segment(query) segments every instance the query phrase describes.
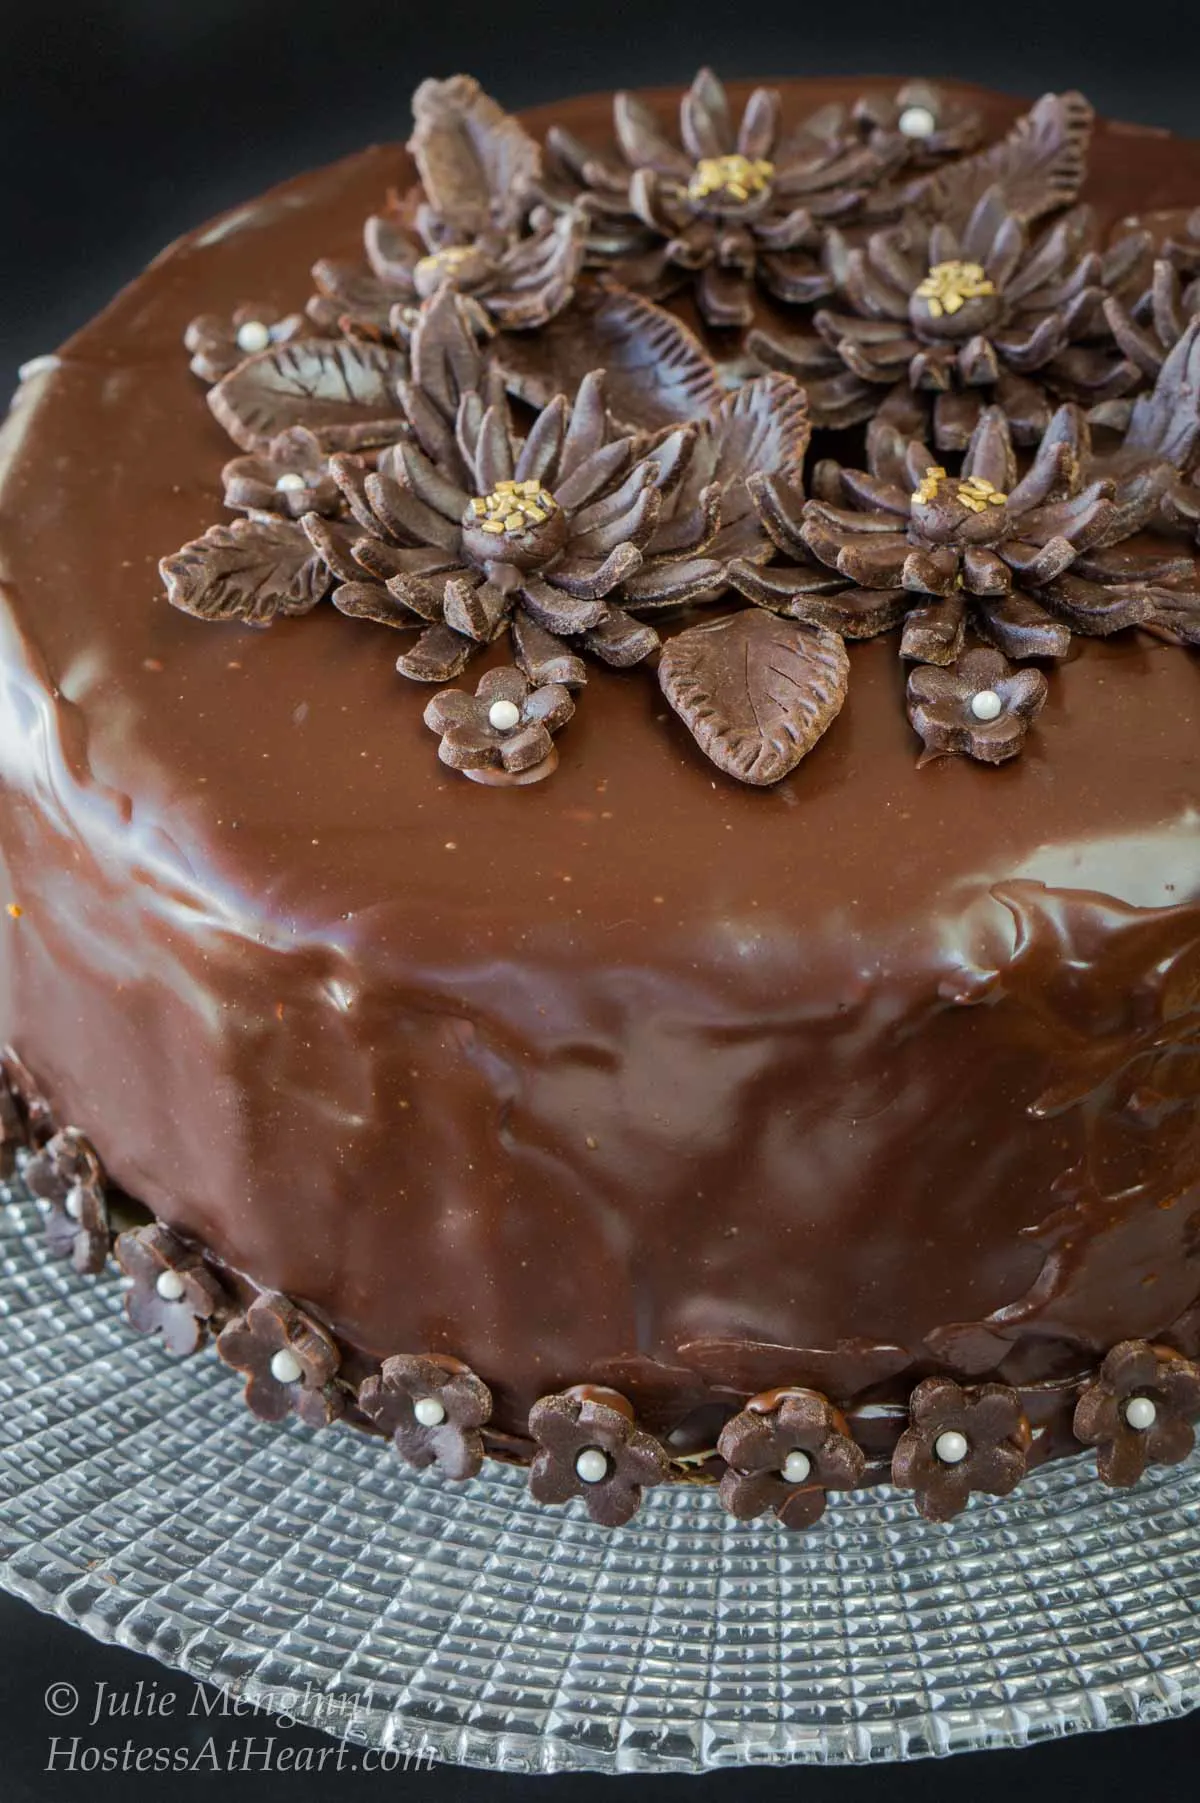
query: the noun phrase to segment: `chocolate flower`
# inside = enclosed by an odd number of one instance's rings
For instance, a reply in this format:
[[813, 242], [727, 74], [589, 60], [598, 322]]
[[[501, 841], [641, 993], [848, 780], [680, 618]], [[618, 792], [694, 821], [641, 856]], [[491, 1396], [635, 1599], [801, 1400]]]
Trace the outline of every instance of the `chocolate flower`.
[[914, 1491], [917, 1508], [930, 1521], [947, 1521], [964, 1509], [972, 1491], [1007, 1496], [1024, 1475], [1032, 1434], [1017, 1391], [996, 1383], [962, 1387], [949, 1378], [935, 1377], [920, 1382], [910, 1398], [909, 1426], [900, 1437], [892, 1462], [892, 1480], [897, 1486]]
[[1177, 1464], [1189, 1454], [1196, 1438], [1193, 1425], [1200, 1416], [1200, 1366], [1167, 1347], [1134, 1340], [1121, 1343], [1106, 1356], [1096, 1380], [1084, 1390], [1075, 1409], [1073, 1428], [1076, 1439], [1098, 1449], [1097, 1468], [1101, 1480], [1112, 1487], [1127, 1487], [1138, 1481], [1149, 1464]]
[[1055, 397], [1095, 404], [1129, 392], [1141, 382], [1140, 370], [1110, 342], [1102, 311], [1103, 296], [1123, 279], [1142, 246], [1125, 240], [1102, 256], [1093, 248], [1097, 231], [1089, 208], [1076, 209], [1037, 242], [997, 185], [984, 194], [960, 233], [942, 220], [932, 223], [913, 217], [871, 236], [864, 247], [852, 248], [831, 232], [828, 258], [837, 282], [837, 306], [815, 313], [816, 335], [783, 339], [756, 332], [749, 346], [761, 360], [795, 375], [807, 386], [815, 423], [843, 427], [877, 416], [884, 407], [914, 432], [931, 424], [934, 444], [942, 451], [964, 451], [987, 406], [1000, 406], [1018, 443], [1035, 444], [1050, 422]]
[[307, 324], [302, 314], [283, 315], [272, 306], [243, 303], [230, 315], [204, 314], [193, 319], [185, 331], [184, 344], [192, 354], [191, 365], [193, 372], [209, 383], [216, 383], [248, 356], [287, 342], [301, 334]]
[[659, 1442], [636, 1428], [631, 1405], [618, 1392], [598, 1387], [582, 1386], [540, 1399], [529, 1413], [529, 1432], [538, 1446], [530, 1470], [530, 1492], [539, 1503], [561, 1504], [576, 1496], [582, 1499], [592, 1520], [604, 1526], [619, 1526], [631, 1519], [640, 1506], [644, 1488], [663, 1482], [668, 1474], [668, 1457]]
[[918, 166], [928, 166], [947, 156], [961, 154], [974, 148], [983, 134], [983, 116], [980, 108], [952, 97], [936, 85], [917, 80], [905, 83], [893, 94], [861, 96], [851, 109], [854, 121], [864, 133], [889, 136], [898, 132], [911, 144], [911, 161]]
[[477, 1475], [485, 1455], [480, 1428], [490, 1419], [492, 1400], [488, 1387], [460, 1361], [439, 1355], [395, 1355], [385, 1360], [380, 1373], [365, 1380], [358, 1391], [358, 1406], [389, 1436], [403, 1461], [420, 1470], [436, 1464], [443, 1476], [456, 1482]]
[[743, 327], [752, 323], [754, 281], [785, 301], [807, 304], [831, 291], [819, 257], [824, 224], [864, 213], [871, 191], [908, 160], [912, 142], [899, 132], [876, 131], [864, 142], [856, 123], [833, 109], [820, 112], [792, 132], [781, 131], [781, 97], [775, 89], [755, 89], [735, 127], [722, 83], [706, 68], [697, 75], [680, 106], [680, 145], [667, 138], [652, 110], [635, 95], [624, 92], [615, 97], [614, 124], [623, 166], [557, 128], [548, 135], [549, 195], [563, 205], [585, 199], [592, 220], [588, 256], [609, 265], [618, 281], [658, 298], [692, 283], [701, 314], [714, 327]]
[[102, 1171], [96, 1153], [88, 1141], [72, 1128], [59, 1131], [24, 1164], [23, 1177], [31, 1193], [50, 1205], [45, 1224], [46, 1244], [54, 1257], [70, 1257], [79, 1274], [97, 1274], [105, 1267], [110, 1249], [111, 1237]]
[[427, 304], [413, 338], [413, 382], [401, 388], [412, 435], [380, 454], [374, 471], [349, 456], [330, 460], [353, 521], [349, 535], [310, 515], [303, 527], [338, 579], [333, 603], [349, 615], [396, 627], [426, 624], [419, 640], [398, 661], [397, 669], [414, 680], [447, 682], [513, 621], [518, 661], [534, 683], [554, 658], [575, 687], [584, 680], [583, 666], [560, 640], [565, 634], [606, 662], [623, 667], [657, 649], [657, 634], [617, 605], [624, 581], [649, 565], [656, 571], [655, 598], [671, 595], [678, 604], [711, 586], [720, 569], [699, 555], [717, 527], [712, 507], [672, 531], [666, 549], [655, 551], [654, 538], [665, 498], [682, 479], [696, 446], [697, 428], [679, 427], [649, 444], [640, 436], [615, 434], [606, 410], [602, 371], [585, 378], [572, 404], [560, 395], [539, 413], [523, 439], [452, 294], [442, 291]]
[[125, 1311], [132, 1326], [140, 1333], [160, 1333], [168, 1350], [182, 1357], [193, 1353], [203, 1343], [210, 1323], [227, 1302], [222, 1285], [207, 1269], [200, 1254], [160, 1223], [119, 1235], [114, 1248], [117, 1264], [133, 1281], [125, 1296]]
[[551, 774], [558, 761], [551, 735], [570, 719], [575, 705], [566, 687], [554, 683], [535, 688], [516, 666], [503, 666], [484, 673], [473, 697], [458, 689], [443, 690], [428, 703], [424, 716], [427, 727], [443, 736], [438, 755], [443, 762], [475, 780], [494, 784], [508, 782], [528, 784]]
[[218, 1335], [217, 1350], [224, 1362], [248, 1375], [244, 1393], [248, 1408], [263, 1421], [280, 1421], [293, 1412], [310, 1427], [324, 1426], [344, 1411], [344, 1396], [334, 1381], [341, 1360], [337, 1347], [329, 1333], [281, 1294], [260, 1292], [245, 1313], [234, 1318]]
[[1181, 597], [1197, 590], [1193, 562], [1168, 548], [1123, 543], [1156, 514], [1173, 476], [1163, 451], [1184, 409], [1196, 410], [1181, 389], [1177, 402], [1162, 395], [1162, 419], [1135, 442], [1132, 433], [1111, 471], [1092, 456], [1088, 425], [1077, 406], [1059, 408], [1020, 480], [1008, 420], [995, 406], [984, 411], [958, 476], [951, 476], [924, 444], [879, 421], [869, 436], [869, 473], [822, 465], [816, 474], [822, 497], [804, 502], [796, 491], [769, 477], [751, 485], [771, 537], [795, 560], [788, 566], [732, 565], [729, 577], [742, 592], [765, 607], [856, 637], [872, 636], [903, 621], [902, 657], [949, 666], [962, 649], [967, 622], [1009, 658], [1063, 658], [1073, 632], [1103, 636], [1151, 618], [1161, 586], [1175, 584]]
[[328, 472], [328, 456], [315, 435], [303, 427], [291, 427], [276, 435], [265, 453], [234, 458], [222, 470], [226, 506], [251, 514], [281, 514], [297, 520], [310, 511], [327, 517], [336, 515], [341, 505], [340, 489]]
[[1002, 654], [989, 648], [974, 648], [961, 654], [954, 664], [945, 668], [919, 664], [908, 676], [907, 693], [909, 717], [930, 756], [958, 752], [987, 763], [1000, 763], [1018, 754], [1031, 723], [1045, 703], [1049, 687], [1044, 674], [1032, 668], [1014, 670]]
[[866, 1457], [850, 1436], [843, 1416], [820, 1393], [804, 1389], [770, 1391], [754, 1398], [724, 1426], [716, 1448], [728, 1467], [720, 1482], [721, 1502], [738, 1519], [753, 1519], [771, 1507], [786, 1527], [799, 1530], [813, 1525], [824, 1513], [828, 1489], [852, 1489], [862, 1477]]
[[395, 200], [389, 210], [368, 220], [364, 232], [366, 266], [323, 259], [311, 271], [319, 293], [308, 303], [308, 314], [324, 328], [374, 338], [408, 338], [420, 304], [445, 286], [460, 296], [475, 331], [526, 330], [543, 325], [570, 301], [584, 257], [586, 221], [576, 208], [558, 214], [527, 204], [541, 173], [541, 153], [535, 141], [468, 76], [421, 83], [413, 98], [415, 128], [408, 147], [418, 167], [424, 198], [420, 205]]

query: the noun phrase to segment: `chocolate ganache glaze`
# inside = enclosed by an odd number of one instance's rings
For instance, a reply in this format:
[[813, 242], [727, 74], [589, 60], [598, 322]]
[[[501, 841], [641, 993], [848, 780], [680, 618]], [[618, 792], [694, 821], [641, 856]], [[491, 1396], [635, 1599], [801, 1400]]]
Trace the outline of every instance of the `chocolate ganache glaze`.
[[[1139, 634], [1075, 642], [1021, 758], [994, 770], [957, 756], [918, 766], [894, 644], [851, 646], [852, 684], [838, 722], [787, 779], [747, 789], [708, 764], [653, 682], [597, 666], [551, 782], [497, 790], [439, 766], [382, 634], [327, 608], [263, 631], [198, 622], [163, 604], [157, 563], [219, 517], [227, 442], [179, 348], [188, 321], [259, 297], [285, 314], [303, 300], [315, 258], [357, 255], [362, 220], [414, 172], [400, 148], [378, 148], [288, 184], [182, 239], [23, 385], [4, 435], [0, 505], [0, 834], [4, 895], [0, 1038], [16, 1048], [54, 1114], [93, 1142], [110, 1180], [235, 1273], [312, 1311], [366, 1367], [401, 1352], [461, 1359], [491, 1387], [494, 1429], [524, 1439], [532, 1403], [571, 1384], [612, 1385], [678, 1447], [707, 1447], [751, 1392], [807, 1383], [845, 1409], [875, 1459], [897, 1438], [872, 1427], [929, 1375], [1023, 1385], [1034, 1427], [1062, 1418], [1060, 1390], [1119, 1341], [1145, 1337], [1194, 1353], [1187, 1314], [1200, 1292], [1200, 664], [1193, 653]], [[1200, 145], [1101, 122], [1084, 191], [1107, 227], [1133, 212], [1174, 227], [1200, 198]], [[602, 143], [611, 103], [596, 97], [526, 116]], [[784, 83], [786, 109], [888, 89], [888, 83]], [[1016, 101], [950, 85], [994, 137], [1018, 114]]]

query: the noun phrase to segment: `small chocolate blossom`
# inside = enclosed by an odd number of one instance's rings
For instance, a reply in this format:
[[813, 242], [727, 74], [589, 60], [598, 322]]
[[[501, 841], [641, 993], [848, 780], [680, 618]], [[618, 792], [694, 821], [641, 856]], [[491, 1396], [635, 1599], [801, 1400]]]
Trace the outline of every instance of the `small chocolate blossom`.
[[202, 1345], [210, 1324], [227, 1299], [220, 1283], [207, 1269], [201, 1255], [161, 1224], [121, 1233], [114, 1247], [117, 1263], [132, 1281], [125, 1298], [126, 1314], [132, 1326], [143, 1334], [159, 1332], [168, 1351], [187, 1357]]
[[660, 1443], [636, 1427], [631, 1405], [621, 1394], [601, 1387], [582, 1386], [540, 1399], [531, 1410], [528, 1428], [538, 1448], [530, 1469], [530, 1492], [539, 1503], [559, 1504], [576, 1497], [582, 1499], [592, 1520], [603, 1526], [619, 1526], [631, 1519], [640, 1506], [644, 1488], [663, 1482], [668, 1474], [668, 1458]]
[[24, 1166], [24, 1177], [30, 1192], [50, 1206], [45, 1223], [46, 1242], [53, 1256], [71, 1259], [79, 1274], [99, 1274], [107, 1262], [111, 1239], [102, 1172], [97, 1155], [87, 1140], [71, 1128], [56, 1133]]
[[245, 1399], [251, 1411], [263, 1421], [280, 1421], [293, 1412], [310, 1426], [324, 1426], [343, 1411], [343, 1396], [333, 1381], [340, 1363], [338, 1348], [329, 1333], [282, 1295], [265, 1291], [256, 1297], [246, 1312], [232, 1320], [218, 1336], [217, 1349], [223, 1361], [246, 1374]]
[[480, 1430], [490, 1417], [492, 1400], [488, 1387], [461, 1362], [447, 1356], [396, 1355], [385, 1360], [380, 1373], [365, 1380], [358, 1393], [359, 1408], [389, 1435], [402, 1460], [420, 1470], [436, 1464], [444, 1477], [458, 1482], [477, 1475], [485, 1454]]
[[1076, 1439], [1098, 1449], [1097, 1469], [1103, 1483], [1124, 1488], [1139, 1480], [1149, 1463], [1176, 1464], [1189, 1455], [1195, 1440], [1194, 1424], [1200, 1416], [1200, 1366], [1167, 1347], [1134, 1340], [1121, 1343], [1106, 1356], [1095, 1381], [1084, 1390], [1075, 1409], [1073, 1428]]
[[238, 457], [226, 464], [222, 472], [226, 506], [249, 513], [261, 512], [281, 514], [297, 520], [309, 512], [333, 518], [341, 509], [341, 492], [328, 471], [328, 459], [316, 435], [303, 427], [292, 427], [278, 434], [263, 454]]
[[964, 652], [952, 666], [919, 665], [910, 672], [907, 688], [909, 720], [925, 743], [927, 757], [950, 753], [961, 753], [992, 765], [1018, 755], [1029, 727], [1045, 703], [1049, 687], [1042, 671], [1026, 667], [1015, 669], [1002, 654], [989, 648], [975, 648]]
[[720, 1496], [724, 1507], [738, 1519], [752, 1519], [772, 1508], [786, 1527], [799, 1530], [813, 1525], [824, 1514], [828, 1489], [851, 1489], [861, 1480], [866, 1457], [850, 1436], [843, 1415], [819, 1393], [805, 1388], [768, 1391], [754, 1398], [724, 1426], [716, 1448], [729, 1467], [721, 1479]]
[[306, 328], [304, 316], [297, 313], [285, 315], [273, 307], [243, 302], [231, 315], [205, 314], [194, 318], [186, 328], [184, 346], [192, 353], [191, 366], [194, 373], [209, 383], [217, 382], [247, 357], [271, 346], [288, 342]]
[[473, 697], [458, 689], [447, 689], [434, 696], [425, 709], [425, 724], [443, 736], [438, 754], [443, 762], [477, 780], [494, 780], [499, 774], [526, 783], [550, 774], [557, 761], [551, 737], [574, 713], [574, 703], [568, 690], [557, 682], [534, 687], [516, 666], [504, 666], [487, 671], [480, 680]]
[[961, 1386], [949, 1378], [933, 1377], [918, 1384], [910, 1399], [910, 1424], [898, 1441], [892, 1464], [892, 1480], [897, 1486], [914, 1491], [917, 1507], [928, 1520], [947, 1521], [963, 1510], [972, 1491], [1007, 1496], [1024, 1475], [1032, 1434], [1017, 1391], [1002, 1385]]

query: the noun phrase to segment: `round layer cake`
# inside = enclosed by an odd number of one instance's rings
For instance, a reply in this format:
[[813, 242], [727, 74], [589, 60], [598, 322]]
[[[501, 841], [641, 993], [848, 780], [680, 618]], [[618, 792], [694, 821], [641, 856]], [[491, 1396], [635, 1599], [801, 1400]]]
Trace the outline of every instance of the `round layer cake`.
[[[849, 643], [849, 688], [838, 716], [778, 782], [747, 784], [709, 759], [648, 668], [592, 664], [546, 782], [474, 783], [442, 761], [388, 632], [327, 604], [259, 630], [168, 606], [158, 565], [223, 519], [221, 472], [233, 449], [181, 344], [198, 315], [243, 322], [236, 356], [263, 352], [271, 320], [302, 312], [316, 261], [359, 258], [363, 222], [416, 179], [405, 150], [381, 147], [290, 183], [183, 238], [22, 386], [5, 433], [0, 513], [4, 923], [0, 1013], [21, 1132], [43, 1147], [53, 1125], [96, 1158], [109, 1191], [147, 1209], [232, 1311], [266, 1297], [275, 1383], [308, 1381], [300, 1335], [326, 1347], [340, 1412], [363, 1424], [358, 1387], [392, 1357], [475, 1376], [487, 1449], [527, 1457], [531, 1407], [548, 1397], [632, 1414], [678, 1475], [722, 1472], [716, 1443], [751, 1398], [768, 1414], [782, 1391], [819, 1395], [881, 1476], [924, 1379], [1017, 1393], [1030, 1464], [1070, 1447], [1074, 1407], [1113, 1347], [1144, 1340], [1160, 1360], [1197, 1351], [1188, 1315], [1200, 1291], [1200, 667], [1179, 634], [1150, 629], [1073, 639], [1017, 758], [920, 757], [894, 633]], [[1083, 187], [1104, 241], [1132, 213], [1164, 241], [1200, 199], [1200, 145], [1099, 122]], [[747, 375], [741, 336], [676, 286], [663, 304], [699, 334], [726, 387]], [[894, 83], [783, 83], [784, 121], [892, 95]], [[535, 139], [557, 126], [604, 151], [612, 102], [597, 97], [526, 116]], [[722, 584], [687, 612], [654, 616], [662, 637], [742, 612], [777, 621]], [[1024, 109], [1010, 99], [952, 86], [941, 91], [994, 143]], [[862, 432], [840, 423], [808, 453], [809, 492], [819, 454], [862, 464]], [[776, 329], [784, 306], [758, 294], [755, 317]], [[512, 657], [500, 638], [466, 681]], [[1118, 429], [1102, 397], [1096, 431]]]

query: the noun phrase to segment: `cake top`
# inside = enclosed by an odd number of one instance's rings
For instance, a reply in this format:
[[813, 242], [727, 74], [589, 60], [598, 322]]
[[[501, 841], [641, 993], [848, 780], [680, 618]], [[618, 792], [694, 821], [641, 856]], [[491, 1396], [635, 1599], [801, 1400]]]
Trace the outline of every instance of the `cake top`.
[[665, 699], [718, 770], [753, 786], [779, 783], [840, 716], [856, 665], [845, 644], [889, 634], [907, 671], [903, 702], [924, 758], [960, 755], [994, 766], [1019, 754], [1074, 640], [1137, 630], [1178, 647], [1200, 644], [1200, 575], [1191, 543], [1200, 512], [1195, 472], [1200, 448], [1200, 215], [1107, 227], [1078, 197], [1087, 175], [1092, 112], [1080, 95], [1049, 95], [992, 140], [971, 92], [911, 83], [789, 116], [779, 90], [756, 87], [738, 112], [707, 69], [682, 96], [677, 130], [636, 94], [615, 97], [610, 139], [591, 142], [555, 122], [541, 141], [465, 77], [422, 84], [413, 98], [415, 186], [388, 194], [362, 227], [362, 260], [322, 257], [313, 267], [314, 295], [290, 312], [253, 303], [193, 319], [186, 339], [214, 415], [240, 451], [222, 472], [230, 521], [215, 523], [160, 565], [170, 601], [202, 619], [264, 625], [330, 601], [344, 616], [405, 634], [396, 669], [413, 682], [453, 684], [481, 654], [484, 672], [468, 687], [439, 687], [423, 712], [444, 764], [490, 786], [527, 786], [549, 775], [596, 662], [619, 669], [654, 664]]

